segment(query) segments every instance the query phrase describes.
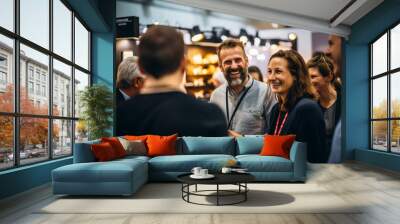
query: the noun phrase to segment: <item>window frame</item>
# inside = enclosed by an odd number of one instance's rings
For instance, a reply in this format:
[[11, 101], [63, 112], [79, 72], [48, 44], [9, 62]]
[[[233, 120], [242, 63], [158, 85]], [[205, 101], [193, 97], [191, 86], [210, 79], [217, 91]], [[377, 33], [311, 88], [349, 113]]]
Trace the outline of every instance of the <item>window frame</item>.
[[[392, 152], [392, 121], [400, 121], [400, 117], [392, 117], [392, 100], [391, 95], [392, 87], [391, 82], [392, 76], [397, 74], [400, 70], [400, 66], [396, 68], [391, 69], [391, 33], [392, 29], [399, 25], [400, 25], [400, 21], [397, 21], [380, 34], [368, 44], [369, 50], [369, 133], [369, 150], [384, 152], [398, 155], [400, 152]], [[373, 81], [377, 79], [382, 77], [386, 77], [387, 94], [387, 103], [386, 107], [387, 113], [385, 118], [373, 118], [373, 92], [374, 88], [373, 85]], [[386, 34], [387, 36], [387, 64], [386, 71], [382, 73], [374, 75], [373, 72], [373, 44]], [[373, 123], [377, 121], [387, 121], [386, 128], [387, 135], [386, 142], [386, 151], [381, 150], [374, 148]]]
[[[71, 67], [71, 79], [70, 83], [72, 96], [71, 105], [74, 105], [77, 94], [74, 87], [75, 77], [75, 68], [89, 76], [89, 81], [88, 85], [92, 86], [92, 68], [91, 53], [92, 45], [91, 41], [92, 35], [92, 31], [79, 15], [65, 0], [59, 0], [71, 13], [70, 24], [71, 22], [71, 59], [68, 59], [54, 52], [53, 37], [53, 25], [54, 21], [53, 14], [53, 0], [47, 0], [49, 3], [49, 45], [48, 49], [39, 45], [20, 35], [20, 0], [14, 0], [13, 3], [14, 16], [13, 21], [14, 30], [12, 31], [0, 26], [0, 35], [12, 39], [13, 43], [12, 62], [12, 73], [14, 81], [14, 112], [0, 112], [0, 116], [11, 116], [13, 120], [13, 150], [14, 156], [13, 166], [0, 168], [0, 172], [21, 167], [45, 162], [50, 160], [63, 158], [72, 156], [74, 151], [75, 135], [75, 130], [76, 122], [80, 118], [75, 116], [75, 108], [73, 107], [70, 115], [60, 116], [53, 115], [53, 58]], [[48, 111], [46, 115], [20, 113], [20, 87], [21, 83], [20, 70], [21, 59], [20, 54], [20, 45], [22, 44], [48, 56], [48, 66], [47, 83], [45, 89], [45, 94], [48, 98]], [[36, 162], [21, 164], [20, 153], [20, 118], [42, 118], [47, 119], [48, 125], [47, 147], [48, 155], [41, 160]], [[60, 156], [54, 156], [53, 135], [53, 122], [57, 120], [62, 120], [71, 121], [71, 154]], [[75, 27], [74, 23], [76, 17], [88, 32], [88, 70], [75, 63]], [[43, 71], [40, 72], [39, 80], [36, 81], [36, 68], [33, 71], [33, 79], [30, 79], [30, 75], [28, 71], [26, 77], [26, 82], [33, 81], [34, 87], [36, 83], [42, 83], [41, 75]], [[29, 70], [30, 66], [27, 62], [27, 71]], [[43, 96], [41, 94], [37, 96]]]

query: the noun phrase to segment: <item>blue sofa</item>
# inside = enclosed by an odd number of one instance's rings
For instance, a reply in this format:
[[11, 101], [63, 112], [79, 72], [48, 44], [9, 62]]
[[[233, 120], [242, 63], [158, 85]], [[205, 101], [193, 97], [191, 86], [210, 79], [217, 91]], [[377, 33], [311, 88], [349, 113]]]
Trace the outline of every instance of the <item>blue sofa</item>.
[[236, 160], [242, 168], [247, 168], [249, 172], [255, 176], [256, 181], [267, 182], [283, 181], [288, 182], [304, 182], [306, 178], [306, 144], [295, 141], [291, 148], [289, 160], [281, 157], [258, 155], [263, 145], [263, 136], [248, 136], [239, 138], [225, 137], [186, 137], [178, 138], [176, 146], [177, 155], [152, 157], [140, 156], [128, 156], [121, 159], [105, 162], [96, 162], [89, 145], [100, 142], [94, 141], [76, 144], [73, 159], [75, 163], [52, 170], [52, 185], [54, 194], [82, 195], [129, 195], [133, 194], [148, 181], [158, 182], [163, 181], [175, 181], [178, 175], [189, 172], [194, 167], [199, 166], [208, 169], [212, 172], [217, 172], [226, 165], [228, 160]]

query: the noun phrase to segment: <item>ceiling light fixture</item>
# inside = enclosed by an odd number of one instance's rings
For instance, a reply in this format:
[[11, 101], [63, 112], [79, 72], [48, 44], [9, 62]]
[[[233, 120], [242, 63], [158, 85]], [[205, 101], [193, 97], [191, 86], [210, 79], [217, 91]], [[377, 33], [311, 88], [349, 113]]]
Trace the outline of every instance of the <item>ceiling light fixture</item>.
[[239, 38], [242, 43], [246, 44], [248, 41], [248, 37], [246, 36], [240, 36], [240, 38]]
[[239, 34], [239, 38], [242, 43], [246, 44], [248, 41], [248, 36], [247, 31], [243, 28], [241, 28]]
[[297, 35], [294, 33], [289, 33], [288, 37], [289, 39], [289, 40], [293, 41], [297, 39]]
[[254, 38], [254, 46], [258, 46], [256, 47], [260, 46], [261, 42], [261, 39], [259, 37], [259, 33], [257, 30]]
[[192, 36], [191, 40], [194, 42], [198, 42], [204, 39], [205, 36], [204, 35], [200, 30], [199, 25], [198, 27], [197, 25], [193, 27], [191, 32]]

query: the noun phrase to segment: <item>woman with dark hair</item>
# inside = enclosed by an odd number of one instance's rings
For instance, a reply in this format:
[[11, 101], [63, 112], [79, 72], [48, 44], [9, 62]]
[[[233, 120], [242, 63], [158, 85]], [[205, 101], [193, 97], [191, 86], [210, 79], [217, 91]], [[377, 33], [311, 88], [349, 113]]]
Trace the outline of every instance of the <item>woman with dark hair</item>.
[[254, 79], [261, 82], [265, 82], [263, 80], [263, 76], [259, 68], [258, 67], [253, 65], [254, 66], [249, 66], [248, 69], [248, 74], [250, 74], [253, 78]]
[[325, 137], [324, 132], [325, 126], [321, 109], [316, 102], [317, 95], [308, 75], [306, 64], [300, 54], [293, 50], [281, 50], [271, 56], [268, 65], [268, 83], [271, 87], [272, 91], [277, 95], [278, 102], [273, 108], [271, 112], [269, 134], [278, 135], [296, 135], [296, 140], [307, 144], [307, 156], [309, 162], [317, 163], [326, 162], [330, 153], [326, 149]]
[[307, 67], [311, 82], [316, 89], [319, 95], [318, 103], [322, 109], [324, 117], [325, 125], [325, 130], [327, 145], [330, 149], [334, 130], [340, 119], [341, 111], [341, 98], [340, 93], [341, 85], [335, 75], [334, 70], [334, 65], [331, 59], [324, 54], [319, 54], [314, 57], [307, 62]]

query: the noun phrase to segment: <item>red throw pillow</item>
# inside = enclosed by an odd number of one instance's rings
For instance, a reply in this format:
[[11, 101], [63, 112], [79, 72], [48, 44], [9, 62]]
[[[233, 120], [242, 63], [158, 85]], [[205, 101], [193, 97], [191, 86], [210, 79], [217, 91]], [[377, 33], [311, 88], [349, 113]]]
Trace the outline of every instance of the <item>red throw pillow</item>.
[[147, 140], [148, 152], [148, 156], [155, 157], [155, 156], [168, 155], [176, 155], [176, 146], [177, 134], [173, 134], [175, 135], [168, 136], [148, 135]]
[[264, 144], [262, 149], [260, 153], [260, 155], [265, 156], [278, 156], [283, 157], [287, 159], [290, 159], [290, 149], [295, 139], [296, 135], [281, 135], [283, 136], [275, 135], [265, 135], [264, 138]]
[[126, 151], [123, 147], [118, 138], [114, 137], [104, 137], [100, 140], [103, 142], [107, 142], [110, 143], [110, 144], [114, 150], [117, 157], [118, 158], [125, 157], [126, 155]]
[[98, 144], [93, 144], [91, 145], [91, 149], [97, 161], [109, 161], [117, 158], [117, 157], [113, 148], [111, 144], [107, 142], [103, 142]]

